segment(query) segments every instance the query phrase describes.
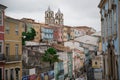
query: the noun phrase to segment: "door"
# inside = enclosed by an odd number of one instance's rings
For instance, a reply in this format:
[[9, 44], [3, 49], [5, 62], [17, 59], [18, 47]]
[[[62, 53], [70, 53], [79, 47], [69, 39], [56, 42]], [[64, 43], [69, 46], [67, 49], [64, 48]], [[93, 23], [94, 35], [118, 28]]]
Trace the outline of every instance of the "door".
[[2, 68], [0, 68], [0, 80], [2, 80]]

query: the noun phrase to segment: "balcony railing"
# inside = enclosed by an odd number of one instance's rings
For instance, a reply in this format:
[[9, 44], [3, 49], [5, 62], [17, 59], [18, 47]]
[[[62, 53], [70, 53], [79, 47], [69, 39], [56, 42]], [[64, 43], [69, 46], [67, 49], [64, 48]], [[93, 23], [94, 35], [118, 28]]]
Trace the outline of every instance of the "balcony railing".
[[5, 58], [6, 62], [17, 61], [21, 61], [21, 55], [7, 55], [9, 56], [5, 56]]
[[5, 58], [4, 54], [0, 53], [0, 61], [6, 60], [5, 59]]

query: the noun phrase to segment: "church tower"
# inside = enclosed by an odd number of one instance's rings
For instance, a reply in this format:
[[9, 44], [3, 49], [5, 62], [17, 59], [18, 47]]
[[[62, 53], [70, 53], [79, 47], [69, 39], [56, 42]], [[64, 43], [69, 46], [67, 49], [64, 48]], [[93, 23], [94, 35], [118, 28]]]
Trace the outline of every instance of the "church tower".
[[45, 10], [45, 24], [54, 24], [55, 20], [54, 19], [54, 12], [52, 11], [51, 10], [49, 6], [46, 12]]
[[55, 15], [55, 24], [59, 25], [63, 25], [63, 12], [62, 14], [59, 8], [58, 11]]

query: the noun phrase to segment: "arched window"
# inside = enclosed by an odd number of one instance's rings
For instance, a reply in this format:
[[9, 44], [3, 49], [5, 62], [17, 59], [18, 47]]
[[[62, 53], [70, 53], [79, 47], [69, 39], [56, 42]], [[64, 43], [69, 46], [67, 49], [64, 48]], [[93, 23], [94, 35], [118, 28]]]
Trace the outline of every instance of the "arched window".
[[58, 19], [58, 16], [55, 17]]
[[58, 24], [57, 20], [56, 23], [57, 24]]

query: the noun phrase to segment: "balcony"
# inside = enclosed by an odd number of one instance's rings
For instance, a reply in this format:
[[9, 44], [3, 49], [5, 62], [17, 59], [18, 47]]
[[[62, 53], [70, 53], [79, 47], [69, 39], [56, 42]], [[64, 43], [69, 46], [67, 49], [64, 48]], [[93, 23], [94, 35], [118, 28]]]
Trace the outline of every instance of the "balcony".
[[21, 61], [21, 55], [16, 56], [18, 55], [9, 55], [5, 57], [7, 63], [8, 62], [17, 61]]
[[1, 54], [0, 52], [0, 61], [6, 60], [5, 59], [5, 58], [4, 54]]

